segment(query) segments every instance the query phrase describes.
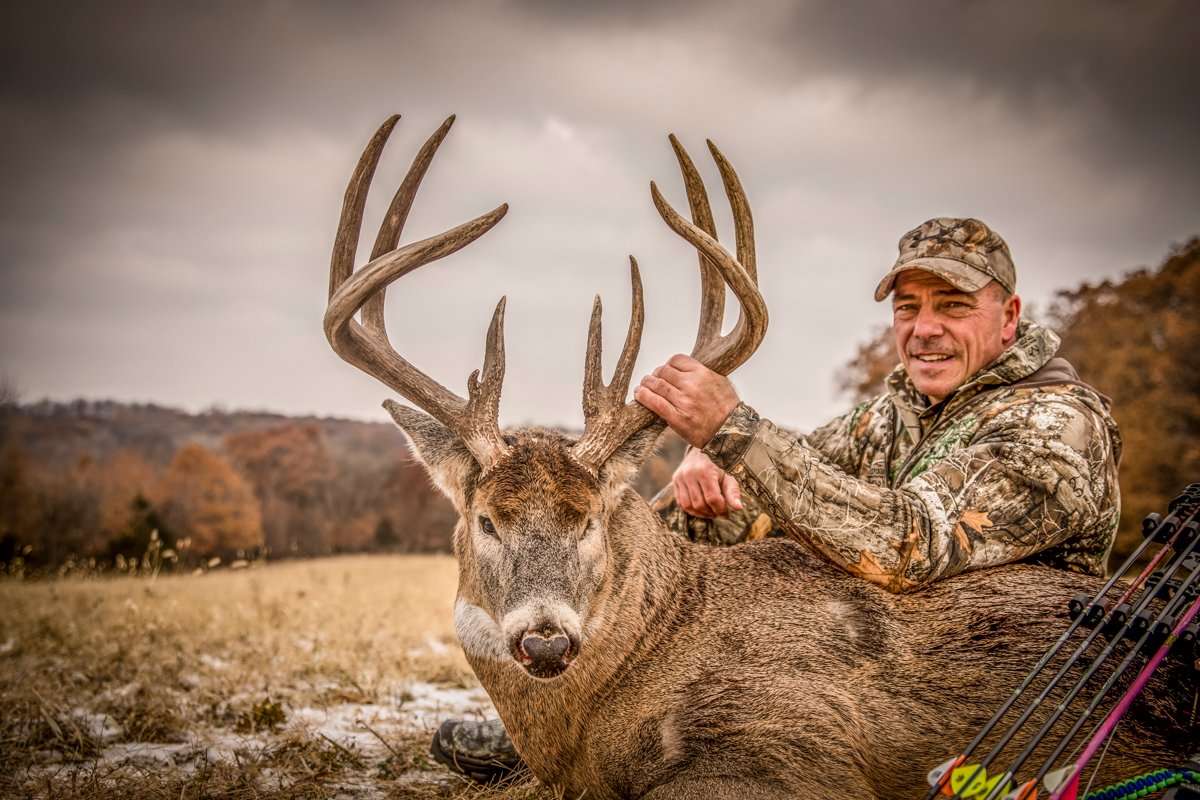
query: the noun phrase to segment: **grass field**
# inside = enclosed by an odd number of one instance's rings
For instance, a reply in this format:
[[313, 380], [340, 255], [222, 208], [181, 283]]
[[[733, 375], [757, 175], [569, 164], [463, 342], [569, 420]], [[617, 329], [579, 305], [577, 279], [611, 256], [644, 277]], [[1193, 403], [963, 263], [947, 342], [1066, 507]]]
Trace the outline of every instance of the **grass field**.
[[435, 556], [365, 556], [289, 562], [187, 576], [80, 578], [38, 582], [0, 581], [0, 795], [16, 797], [92, 798], [491, 797], [552, 798], [553, 794], [529, 777], [501, 789], [483, 789], [456, 778], [426, 755], [431, 732], [443, 716], [485, 716], [491, 709], [454, 640], [452, 617], [456, 572], [452, 558]]

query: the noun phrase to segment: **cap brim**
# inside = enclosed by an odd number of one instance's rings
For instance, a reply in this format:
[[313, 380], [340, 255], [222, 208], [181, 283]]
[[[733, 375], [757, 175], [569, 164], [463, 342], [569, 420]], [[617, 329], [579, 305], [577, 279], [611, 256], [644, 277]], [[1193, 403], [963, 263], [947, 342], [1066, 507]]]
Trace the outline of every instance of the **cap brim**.
[[879, 282], [874, 295], [876, 301], [883, 301], [891, 292], [898, 277], [902, 272], [913, 269], [917, 269], [928, 272], [944, 280], [964, 292], [975, 292], [984, 287], [994, 279], [991, 275], [963, 262], [954, 259], [925, 257], [911, 260], [895, 267]]

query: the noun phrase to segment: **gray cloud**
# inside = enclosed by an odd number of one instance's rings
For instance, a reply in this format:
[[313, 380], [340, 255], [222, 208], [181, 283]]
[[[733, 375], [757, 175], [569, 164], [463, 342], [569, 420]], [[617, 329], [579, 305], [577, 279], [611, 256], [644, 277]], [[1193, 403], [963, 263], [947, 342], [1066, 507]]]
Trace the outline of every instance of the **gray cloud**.
[[431, 235], [508, 200], [513, 210], [497, 229], [462, 253], [407, 277], [389, 296], [389, 328], [405, 355], [457, 390], [481, 357], [483, 330], [497, 297], [509, 295], [505, 420], [576, 423], [586, 317], [594, 291], [605, 297], [607, 364], [616, 356], [628, 312], [627, 253], [637, 253], [646, 279], [648, 320], [641, 369], [689, 346], [698, 307], [693, 255], [656, 218], [645, 186], [653, 177], [680, 206], [684, 198], [664, 133], [678, 131], [720, 196], [702, 141], [711, 136], [734, 162], [751, 196], [772, 330], [760, 353], [736, 377], [745, 397], [781, 421], [807, 427], [838, 410], [830, 378], [870, 327], [887, 318], [869, 296], [901, 233], [929, 216], [974, 214], [999, 228], [1015, 251], [1025, 299], [1044, 303], [1054, 290], [1158, 261], [1171, 243], [1195, 234], [1200, 197], [1200, 108], [1193, 85], [1197, 17], [1182, 3], [764, 3], [751, 6], [623, 3], [271, 4], [28, 5], [8, 9], [0, 38], [0, 132], [5, 183], [0, 192], [0, 365], [28, 396], [112, 396], [200, 407], [213, 403], [374, 417], [385, 390], [336, 360], [320, 334], [328, 254], [345, 181], [369, 132], [392, 110], [405, 114], [378, 172], [367, 219], [376, 220], [412, 154], [448, 112], [460, 117], [421, 190], [405, 239]]

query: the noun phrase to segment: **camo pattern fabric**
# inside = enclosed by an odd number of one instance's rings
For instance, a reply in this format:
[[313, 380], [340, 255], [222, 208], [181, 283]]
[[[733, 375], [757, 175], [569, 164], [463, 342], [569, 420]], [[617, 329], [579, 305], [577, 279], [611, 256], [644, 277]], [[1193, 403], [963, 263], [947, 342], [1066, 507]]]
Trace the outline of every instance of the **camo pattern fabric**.
[[718, 521], [696, 520], [675, 507], [661, 509], [670, 527], [697, 540], [726, 545], [750, 537], [756, 528], [775, 528], [801, 540], [849, 572], [893, 591], [906, 591], [961, 572], [1021, 560], [1094, 575], [1104, 575], [1120, 514], [1117, 470], [1122, 442], [1104, 397], [1079, 380], [1066, 360], [1053, 357], [1060, 341], [1053, 331], [1022, 321], [1016, 343], [944, 401], [932, 406], [913, 386], [901, 366], [888, 377], [888, 391], [804, 437], [788, 432], [741, 403], [703, 451], [739, 480], [748, 510]]

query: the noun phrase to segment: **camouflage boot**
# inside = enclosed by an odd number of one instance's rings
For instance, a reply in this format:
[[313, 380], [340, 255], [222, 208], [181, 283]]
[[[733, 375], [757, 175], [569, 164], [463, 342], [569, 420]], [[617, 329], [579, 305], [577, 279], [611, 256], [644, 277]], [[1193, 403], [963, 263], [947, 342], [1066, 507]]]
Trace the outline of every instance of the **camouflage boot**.
[[499, 718], [484, 721], [448, 720], [442, 723], [438, 731], [434, 734], [430, 749], [434, 758], [451, 770], [480, 783], [489, 783], [503, 780], [511, 776], [523, 764]]

